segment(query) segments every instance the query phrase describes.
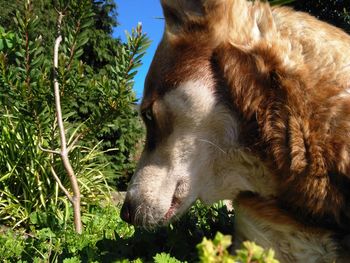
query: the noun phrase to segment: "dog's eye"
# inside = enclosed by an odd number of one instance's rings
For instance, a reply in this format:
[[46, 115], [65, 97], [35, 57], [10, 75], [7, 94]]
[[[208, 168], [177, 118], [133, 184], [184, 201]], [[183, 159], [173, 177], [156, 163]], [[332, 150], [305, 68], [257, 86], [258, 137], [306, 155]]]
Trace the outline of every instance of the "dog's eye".
[[144, 111], [142, 113], [144, 119], [149, 121], [153, 121], [154, 117], [153, 119], [153, 113], [151, 108], [149, 108]]

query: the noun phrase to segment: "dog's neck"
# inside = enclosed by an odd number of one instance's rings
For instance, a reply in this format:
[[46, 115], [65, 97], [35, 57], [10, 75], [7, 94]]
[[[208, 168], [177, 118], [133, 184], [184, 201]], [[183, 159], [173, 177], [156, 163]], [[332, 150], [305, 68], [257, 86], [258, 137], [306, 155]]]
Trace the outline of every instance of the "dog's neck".
[[273, 248], [278, 259], [285, 263], [298, 262], [332, 262], [336, 260], [339, 262], [347, 262], [342, 260], [339, 256], [340, 250], [340, 246], [333, 238], [332, 232], [319, 228], [309, 227], [300, 222], [288, 213], [280, 208], [276, 197], [277, 187], [274, 178], [261, 161], [243, 150], [232, 150], [226, 152], [226, 158], [220, 158], [215, 164], [217, 184], [214, 188], [218, 199], [234, 199], [236, 232], [234, 233], [235, 247], [236, 249], [240, 248], [242, 242], [248, 240], [254, 240], [257, 244], [267, 248]]
[[340, 254], [345, 253], [331, 231], [319, 228], [306, 226], [301, 222], [296, 221], [289, 213], [279, 208], [275, 199], [262, 198], [257, 195], [247, 193], [240, 195], [235, 203], [235, 231], [234, 235], [235, 245], [237, 249], [241, 247], [241, 242], [248, 240], [252, 240], [264, 248], [271, 248], [275, 251], [277, 259], [284, 263], [305, 262], [347, 262], [348, 255], [344, 255], [346, 260], [342, 259]]
[[206, 200], [205, 198], [201, 198], [203, 202], [210, 203], [220, 200], [228, 199], [230, 200], [235, 199], [241, 192], [252, 192], [264, 197], [274, 197], [276, 194], [276, 187], [274, 179], [262, 162], [250, 154], [241, 149], [231, 149], [224, 152], [218, 157], [213, 165], [214, 181], [215, 187], [209, 187], [207, 191], [212, 191], [214, 188], [213, 193], [206, 194], [206, 197], [210, 196], [211, 200]]

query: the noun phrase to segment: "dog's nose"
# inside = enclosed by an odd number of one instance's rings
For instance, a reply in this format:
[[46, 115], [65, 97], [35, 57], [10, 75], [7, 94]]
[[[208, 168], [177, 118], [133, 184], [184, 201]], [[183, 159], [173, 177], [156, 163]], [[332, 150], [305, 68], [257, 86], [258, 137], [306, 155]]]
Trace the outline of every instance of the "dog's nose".
[[124, 203], [121, 210], [121, 216], [122, 220], [123, 220], [128, 223], [132, 224], [134, 220], [134, 210], [132, 205], [130, 201], [126, 199], [124, 202]]

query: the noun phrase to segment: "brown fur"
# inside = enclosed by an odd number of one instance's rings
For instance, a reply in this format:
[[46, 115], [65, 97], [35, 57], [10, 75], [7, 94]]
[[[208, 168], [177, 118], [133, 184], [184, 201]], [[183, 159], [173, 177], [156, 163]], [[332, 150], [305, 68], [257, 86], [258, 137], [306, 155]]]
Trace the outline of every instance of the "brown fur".
[[[261, 159], [268, 163], [280, 185], [280, 201], [285, 202], [288, 207], [294, 210], [305, 213], [305, 217], [312, 216], [318, 223], [335, 224], [348, 229], [346, 223], [349, 218], [347, 214], [348, 202], [347, 197], [348, 193], [350, 169], [349, 155], [350, 147], [349, 143], [350, 125], [350, 97], [338, 99], [337, 95], [349, 87], [347, 75], [350, 79], [350, 69], [344, 76], [340, 73], [345, 65], [336, 66], [336, 59], [339, 54], [334, 53], [334, 58], [329, 65], [322, 65], [324, 73], [329, 66], [328, 74], [322, 76], [317, 69], [322, 67], [308, 63], [319, 63], [320, 58], [316, 58], [308, 44], [316, 44], [306, 42], [302, 48], [309, 51], [294, 69], [286, 69], [279, 59], [279, 46], [273, 48], [262, 45], [258, 45], [251, 49], [249, 53], [243, 52], [232, 47], [219, 47], [217, 53], [217, 62], [223, 66], [229, 63], [237, 65], [223, 72], [231, 88], [231, 94], [236, 108], [241, 114], [245, 122], [256, 122], [258, 131], [245, 130], [241, 134], [252, 134], [257, 135], [254, 144], [246, 145], [259, 155]], [[323, 30], [339, 33], [331, 35], [335, 38], [340, 36], [350, 44], [349, 37], [328, 25], [319, 22], [319, 26], [323, 26]], [[328, 56], [332, 51], [325, 46], [322, 51]], [[243, 80], [236, 76], [246, 76]], [[304, 17], [315, 23], [305, 14]]]
[[[346, 201], [349, 171], [349, 147], [347, 143], [350, 126], [350, 122], [346, 119], [350, 112], [346, 99], [333, 99], [339, 86], [328, 85], [324, 80], [317, 94], [307, 81], [308, 75], [303, 72], [287, 72], [282, 68], [278, 68], [278, 64], [266, 73], [265, 64], [261, 70], [255, 60], [250, 55], [238, 54], [235, 68], [230, 72], [225, 72], [229, 85], [234, 88], [231, 92], [235, 107], [242, 115], [243, 120], [253, 129], [243, 127], [242, 133], [249, 138], [249, 134], [256, 136], [246, 145], [270, 166], [280, 184], [280, 200], [287, 203], [289, 207], [304, 210], [314, 217], [330, 217], [341, 225], [341, 215], [346, 212], [347, 205]], [[227, 48], [224, 55], [218, 52], [218, 62], [226, 64], [226, 59], [233, 61], [235, 56], [230, 56], [238, 50], [233, 50], [227, 59]], [[274, 61], [273, 57], [265, 50], [260, 56], [265, 56], [264, 61]], [[247, 76], [247, 74], [255, 78], [242, 80], [234, 76]], [[243, 63], [248, 60], [246, 68]]]
[[301, 222], [292, 214], [280, 208], [279, 205], [274, 198], [264, 198], [257, 194], [247, 193], [241, 193], [236, 200], [235, 209], [236, 207], [236, 224], [235, 243], [238, 247], [243, 240], [255, 240], [264, 247], [273, 247], [276, 254], [276, 258], [281, 262], [348, 262], [349, 255], [343, 249], [336, 237], [332, 232], [319, 227], [311, 227]]
[[[230, 94], [229, 102], [235, 111], [239, 113], [242, 122], [241, 141], [248, 149], [256, 154], [271, 170], [280, 190], [277, 198], [280, 206], [298, 214], [299, 218], [310, 223], [343, 230], [349, 230], [349, 222], [350, 152], [350, 96], [342, 96], [350, 86], [350, 37], [340, 30], [303, 13], [299, 13], [287, 8], [271, 8], [266, 4], [257, 2], [253, 4], [242, 1], [207, 1], [198, 7], [185, 1], [162, 1], [167, 23], [167, 33], [163, 40], [163, 45], [171, 45], [172, 55], [160, 47], [156, 56], [164, 59], [153, 61], [157, 66], [157, 76], [150, 72], [149, 79], [146, 83], [145, 101], [152, 100], [177, 84], [186, 77], [197, 78], [215, 78], [216, 82], [224, 83], [225, 89], [220, 85], [216, 86], [218, 94]], [[157, 83], [150, 83], [150, 79], [160, 81]], [[253, 33], [258, 28], [259, 34]]]
[[325, 233], [329, 232], [321, 228], [313, 228], [306, 225], [299, 221], [295, 216], [295, 215], [287, 211], [280, 209], [276, 199], [272, 198], [264, 198], [256, 194], [247, 192], [246, 193], [242, 193], [237, 197], [236, 203], [239, 203], [238, 207], [244, 207], [245, 210], [249, 211], [252, 215], [252, 217], [267, 221], [272, 225], [287, 225], [294, 229], [298, 229], [298, 231], [303, 231], [311, 233], [318, 233], [316, 234]]

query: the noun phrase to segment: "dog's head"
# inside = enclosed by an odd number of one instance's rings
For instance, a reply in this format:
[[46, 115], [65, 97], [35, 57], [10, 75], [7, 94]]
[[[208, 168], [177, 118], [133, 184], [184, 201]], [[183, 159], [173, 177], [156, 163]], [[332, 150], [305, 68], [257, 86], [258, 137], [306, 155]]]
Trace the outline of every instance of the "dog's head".
[[146, 227], [152, 227], [168, 223], [171, 219], [180, 215], [187, 210], [197, 198], [209, 203], [226, 198], [232, 198], [247, 187], [245, 176], [249, 161], [240, 150], [239, 141], [240, 124], [238, 116], [228, 102], [228, 90], [224, 80], [220, 77], [213, 57], [215, 48], [225, 42], [233, 43], [238, 46], [250, 43], [263, 33], [264, 24], [257, 24], [262, 12], [251, 3], [235, 0], [162, 0], [166, 26], [163, 38], [158, 47], [145, 83], [144, 96], [141, 105], [141, 114], [147, 129], [147, 135], [145, 147], [136, 171], [130, 183], [125, 202], [122, 209], [122, 216], [126, 221]]

